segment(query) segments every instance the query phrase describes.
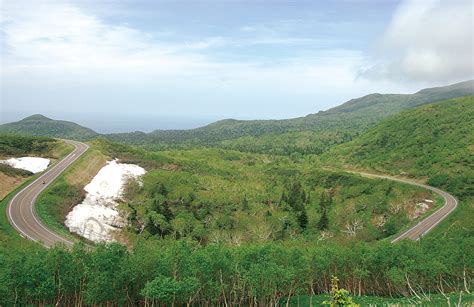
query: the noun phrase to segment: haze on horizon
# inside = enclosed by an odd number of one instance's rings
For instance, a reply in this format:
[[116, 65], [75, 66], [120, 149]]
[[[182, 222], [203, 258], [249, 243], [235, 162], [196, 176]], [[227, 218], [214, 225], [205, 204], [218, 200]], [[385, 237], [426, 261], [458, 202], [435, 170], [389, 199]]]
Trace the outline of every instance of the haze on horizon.
[[100, 132], [149, 131], [156, 129], [193, 128], [222, 118], [269, 119], [297, 117], [327, 109], [350, 99], [374, 92], [389, 93], [411, 93], [426, 87], [445, 85], [474, 78], [473, 2], [469, 0], [381, 1], [370, 0], [318, 1], [240, 1], [236, 0], [162, 1], [71, 1], [64, 0], [32, 1], [1, 0], [0, 31], [1, 122], [15, 121], [32, 114], [40, 113], [49, 117], [74, 121]]

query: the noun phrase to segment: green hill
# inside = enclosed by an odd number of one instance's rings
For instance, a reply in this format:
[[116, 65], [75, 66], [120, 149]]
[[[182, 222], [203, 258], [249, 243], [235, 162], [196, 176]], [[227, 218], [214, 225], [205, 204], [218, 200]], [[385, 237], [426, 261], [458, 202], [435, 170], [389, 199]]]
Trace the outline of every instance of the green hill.
[[96, 137], [98, 134], [92, 130], [72, 122], [51, 119], [39, 114], [36, 114], [23, 119], [17, 122], [0, 125], [0, 132], [5, 133], [12, 133], [37, 136], [44, 136], [60, 138], [78, 139], [81, 140]]
[[434, 185], [446, 187], [457, 196], [468, 195], [474, 195], [474, 96], [452, 99], [406, 111], [390, 117], [383, 121], [352, 141], [335, 147], [323, 155], [323, 159], [333, 163], [344, 164], [360, 168], [369, 169], [422, 178], [429, 178], [429, 182]]
[[166, 148], [173, 147], [214, 146], [243, 151], [276, 154], [308, 153], [319, 154], [336, 144], [347, 142], [386, 117], [404, 110], [445, 99], [474, 95], [474, 79], [448, 86], [426, 89], [420, 91], [414, 94], [372, 94], [359, 98], [351, 100], [335, 108], [298, 118], [278, 120], [245, 120], [227, 119], [215, 122], [200, 128], [185, 130], [157, 130], [150, 133], [137, 132], [110, 134], [102, 135], [72, 122], [53, 120], [40, 115], [33, 115], [18, 122], [0, 125], [0, 132], [9, 132], [32, 135], [80, 139], [88, 139], [100, 136], [112, 140], [131, 144]]
[[350, 142], [333, 147], [321, 156], [323, 164], [335, 165], [344, 168], [355, 168], [414, 177], [426, 180], [428, 184], [441, 188], [451, 193], [460, 200], [459, 207], [430, 234], [431, 238], [438, 240], [442, 239], [455, 240], [461, 238], [464, 242], [473, 235], [472, 218], [474, 214], [474, 96], [462, 97], [420, 107], [391, 116]]
[[[148, 134], [142, 133], [127, 133], [107, 135], [111, 139], [117, 141], [123, 141], [134, 144], [173, 144], [210, 145], [246, 151], [273, 153], [289, 153], [293, 152], [310, 153], [320, 153], [332, 145], [348, 141], [384, 118], [395, 113], [429, 103], [451, 98], [474, 95], [474, 80], [443, 87], [425, 89], [413, 94], [372, 94], [359, 98], [351, 100], [335, 108], [298, 118], [279, 120], [242, 120], [228, 119], [219, 121], [203, 127], [187, 130], [157, 130]], [[299, 135], [300, 131], [305, 131], [305, 135]]]

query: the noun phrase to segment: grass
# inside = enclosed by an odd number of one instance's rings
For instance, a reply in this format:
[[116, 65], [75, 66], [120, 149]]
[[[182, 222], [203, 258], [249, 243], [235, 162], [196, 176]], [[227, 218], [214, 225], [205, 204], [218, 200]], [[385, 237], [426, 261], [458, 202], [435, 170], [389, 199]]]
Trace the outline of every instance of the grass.
[[12, 190], [13, 189], [27, 180], [27, 178], [23, 177], [9, 176], [5, 174], [2, 172], [0, 172], [0, 199], [2, 199], [9, 194]]
[[[415, 297], [400, 297], [396, 298], [372, 296], [354, 296], [353, 301], [361, 306], [447, 306], [447, 300], [442, 294], [433, 294], [428, 298], [421, 300]], [[303, 295], [305, 296], [293, 297], [290, 301], [290, 306], [311, 306], [311, 296]], [[324, 301], [330, 300], [330, 295], [326, 294], [312, 296], [312, 306], [329, 306], [329, 304], [323, 304]], [[470, 306], [474, 301], [474, 294], [462, 293], [462, 306]], [[459, 293], [452, 293], [448, 295], [452, 304], [457, 303], [459, 299]], [[286, 299], [282, 299], [280, 306], [284, 306], [286, 303]]]
[[84, 186], [90, 182], [92, 178], [106, 163], [107, 157], [98, 150], [94, 149], [90, 149], [77, 161], [69, 167], [64, 174], [65, 179], [68, 184], [75, 185]]
[[61, 159], [70, 153], [74, 148], [74, 146], [70, 144], [64, 142], [60, 142], [57, 146], [54, 147], [50, 154], [51, 156], [57, 159]]

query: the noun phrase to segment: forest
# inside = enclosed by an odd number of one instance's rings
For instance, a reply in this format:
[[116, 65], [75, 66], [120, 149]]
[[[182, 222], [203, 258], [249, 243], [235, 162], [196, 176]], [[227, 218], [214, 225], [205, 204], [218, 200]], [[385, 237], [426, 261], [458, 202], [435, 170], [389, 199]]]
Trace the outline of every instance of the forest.
[[32, 153], [38, 155], [44, 154], [51, 150], [58, 145], [57, 141], [51, 138], [47, 137], [42, 137], [20, 136], [17, 134], [0, 134], [0, 151], [1, 155], [6, 156], [18, 156]]
[[75, 305], [81, 304], [120, 305], [154, 304], [179, 305], [284, 305], [288, 300], [313, 294], [327, 293], [331, 288], [331, 278], [334, 274], [339, 280], [339, 286], [350, 291], [356, 303], [360, 295], [375, 295], [389, 297], [412, 296], [415, 302], [429, 302], [430, 293], [441, 293], [446, 295], [452, 291], [465, 291], [464, 302], [473, 298], [467, 293], [471, 290], [474, 242], [472, 231], [459, 237], [424, 239], [419, 242], [404, 241], [392, 246], [389, 242], [336, 244], [327, 242], [300, 242], [249, 244], [238, 246], [215, 244], [203, 246], [190, 240], [138, 241], [131, 250], [120, 244], [99, 245], [91, 249], [80, 243], [70, 250], [58, 246], [50, 250], [31, 245], [12, 254], [6, 246], [0, 247], [0, 305], [48, 304]]

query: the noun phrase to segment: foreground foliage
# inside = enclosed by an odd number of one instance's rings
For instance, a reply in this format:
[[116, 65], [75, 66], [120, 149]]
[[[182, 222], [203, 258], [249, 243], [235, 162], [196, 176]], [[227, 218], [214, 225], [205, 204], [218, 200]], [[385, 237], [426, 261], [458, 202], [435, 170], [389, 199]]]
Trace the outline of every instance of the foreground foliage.
[[296, 296], [330, 292], [332, 286], [331, 275], [339, 276], [339, 287], [346, 289], [354, 295], [421, 296], [431, 292], [471, 291], [474, 261], [470, 254], [474, 247], [472, 232], [470, 239], [426, 240], [419, 242], [405, 242], [395, 245], [384, 242], [373, 244], [302, 244], [296, 241], [290, 244], [245, 245], [238, 247], [223, 245], [202, 246], [186, 240], [153, 242], [139, 242], [131, 252], [119, 244], [99, 245], [92, 250], [77, 244], [71, 252], [59, 247], [49, 250], [36, 246], [32, 246], [12, 252], [5, 248], [0, 248], [0, 305], [22, 304], [107, 304], [132, 305], [149, 303], [178, 304], [250, 305], [255, 304], [265, 306], [285, 302]]
[[359, 305], [354, 303], [348, 291], [342, 288], [341, 287], [340, 289], [338, 284], [339, 280], [336, 276], [332, 276], [331, 279], [331, 292], [330, 290], [331, 299], [327, 301], [324, 301], [323, 304], [327, 304], [331, 306], [331, 307], [342, 306], [358, 307]]

